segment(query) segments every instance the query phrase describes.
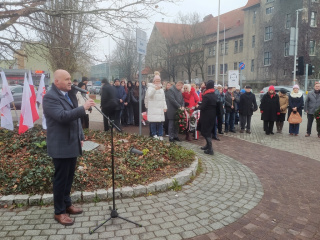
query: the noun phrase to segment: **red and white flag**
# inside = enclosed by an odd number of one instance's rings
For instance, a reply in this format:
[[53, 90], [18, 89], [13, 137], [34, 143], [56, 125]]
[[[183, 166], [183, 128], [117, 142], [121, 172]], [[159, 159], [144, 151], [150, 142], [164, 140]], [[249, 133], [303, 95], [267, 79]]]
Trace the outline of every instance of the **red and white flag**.
[[21, 134], [25, 132], [34, 126], [33, 121], [32, 110], [31, 105], [31, 101], [32, 95], [29, 84], [27, 78], [26, 73], [25, 75], [23, 91], [22, 99], [21, 112], [19, 128], [19, 134]]
[[4, 72], [2, 70], [1, 72], [2, 85], [1, 98], [0, 105], [1, 123], [1, 127], [11, 130], [13, 130], [13, 123], [10, 105], [10, 103], [14, 101], [12, 94], [10, 89]]
[[[44, 81], [45, 75], [43, 74], [42, 73], [41, 77], [36, 98], [37, 102], [42, 105], [43, 98], [46, 93], [45, 85]], [[43, 129], [47, 129], [45, 116], [43, 112], [42, 119], [42, 125]]]
[[31, 72], [29, 69], [29, 75], [28, 73], [29, 77], [28, 80], [30, 88], [32, 95], [32, 97], [30, 98], [32, 114], [33, 122], [37, 121], [39, 118], [38, 112], [36, 106], [36, 96], [35, 92], [32, 78]]

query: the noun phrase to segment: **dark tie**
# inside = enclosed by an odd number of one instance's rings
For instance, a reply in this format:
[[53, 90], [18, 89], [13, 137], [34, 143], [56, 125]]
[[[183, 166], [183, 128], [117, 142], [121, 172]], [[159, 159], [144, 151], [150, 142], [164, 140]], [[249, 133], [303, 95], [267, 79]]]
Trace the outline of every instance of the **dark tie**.
[[71, 100], [68, 95], [68, 93], [66, 93], [65, 96], [68, 101], [71, 105], [73, 105]]

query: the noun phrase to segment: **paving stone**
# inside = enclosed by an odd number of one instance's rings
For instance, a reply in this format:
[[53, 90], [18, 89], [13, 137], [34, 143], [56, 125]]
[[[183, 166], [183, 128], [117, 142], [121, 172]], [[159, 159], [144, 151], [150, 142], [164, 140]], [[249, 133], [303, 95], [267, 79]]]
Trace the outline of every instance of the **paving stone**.
[[84, 202], [92, 202], [96, 197], [96, 193], [94, 192], [82, 192], [82, 198]]
[[46, 205], [47, 204], [52, 204], [53, 202], [53, 194], [43, 194], [42, 197], [42, 203]]
[[24, 206], [28, 205], [28, 203], [29, 195], [15, 195], [14, 199], [14, 203], [17, 204], [23, 204]]
[[98, 198], [98, 199], [103, 200], [107, 200], [108, 198], [108, 191], [104, 189], [98, 189], [96, 192], [96, 194]]
[[0, 206], [2, 206], [6, 205], [11, 206], [13, 204], [15, 196], [13, 195], [9, 195], [5, 196], [2, 196], [0, 199]]
[[75, 191], [77, 192], [73, 192], [70, 197], [71, 197], [72, 202], [74, 203], [78, 202], [82, 200], [82, 193], [79, 191]]

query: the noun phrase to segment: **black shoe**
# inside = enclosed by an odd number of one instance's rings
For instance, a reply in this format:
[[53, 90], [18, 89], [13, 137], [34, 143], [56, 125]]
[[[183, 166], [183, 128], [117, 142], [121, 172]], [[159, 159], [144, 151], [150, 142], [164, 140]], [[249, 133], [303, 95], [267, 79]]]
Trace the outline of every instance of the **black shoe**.
[[270, 135], [270, 133], [268, 132], [266, 132], [266, 135]]
[[173, 139], [176, 141], [181, 142], [181, 140], [177, 137]]
[[230, 132], [235, 133], [237, 132], [234, 130], [230, 130]]
[[201, 150], [207, 150], [208, 148], [207, 144], [206, 146], [201, 147]]
[[169, 139], [169, 143], [170, 142], [174, 143], [176, 141], [173, 139]]
[[210, 150], [208, 149], [204, 151], [205, 154], [214, 155], [214, 153], [212, 149]]
[[225, 133], [221, 132], [218, 132], [218, 134], [223, 135]]
[[225, 129], [225, 133], [228, 133], [230, 131], [226, 130]]
[[240, 133], [244, 133], [244, 130], [242, 129], [241, 128]]
[[251, 131], [249, 130], [247, 130], [246, 133], [251, 134]]
[[274, 133], [272, 132], [269, 133], [272, 135], [274, 135]]
[[217, 137], [212, 137], [212, 139], [219, 141], [221, 140]]

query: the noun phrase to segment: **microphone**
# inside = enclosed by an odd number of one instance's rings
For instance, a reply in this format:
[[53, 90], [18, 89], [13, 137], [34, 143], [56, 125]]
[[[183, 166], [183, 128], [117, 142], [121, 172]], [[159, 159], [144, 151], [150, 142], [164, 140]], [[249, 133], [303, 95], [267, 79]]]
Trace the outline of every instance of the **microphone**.
[[132, 147], [130, 150], [130, 154], [144, 155], [143, 154], [143, 152], [139, 150]]
[[75, 90], [79, 91], [83, 93], [87, 93], [87, 90], [80, 88], [74, 85], [71, 85], [71, 87]]

